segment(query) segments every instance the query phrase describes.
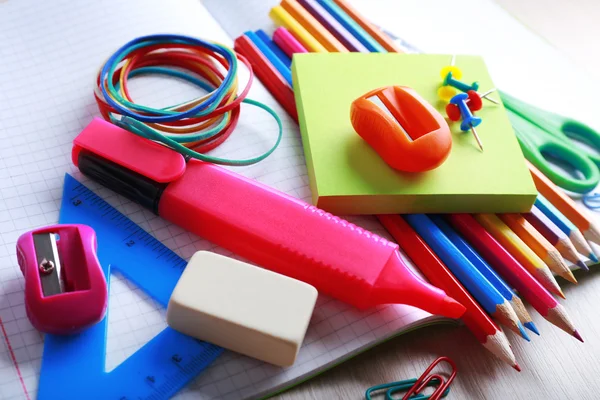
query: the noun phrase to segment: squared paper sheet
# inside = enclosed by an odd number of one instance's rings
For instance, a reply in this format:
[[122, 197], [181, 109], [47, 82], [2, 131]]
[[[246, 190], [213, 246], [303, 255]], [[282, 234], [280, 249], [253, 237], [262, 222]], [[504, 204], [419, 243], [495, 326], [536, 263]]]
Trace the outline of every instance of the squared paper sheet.
[[[16, 262], [15, 244], [19, 235], [28, 230], [57, 222], [65, 172], [69, 172], [187, 260], [196, 250], [203, 249], [229, 254], [202, 239], [166, 222], [136, 205], [83, 177], [72, 165], [70, 155], [72, 140], [98, 113], [92, 94], [97, 69], [115, 49], [134, 37], [154, 33], [182, 33], [211, 39], [232, 45], [232, 41], [197, 0], [159, 1], [59, 1], [8, 0], [0, 2], [0, 399], [36, 399], [44, 337], [30, 325], [25, 313], [23, 292], [24, 282]], [[421, 311], [408, 306], [391, 306], [360, 313], [338, 302], [321, 296], [296, 365], [286, 369], [274, 367], [229, 352], [222, 356], [203, 374], [179, 394], [177, 398], [209, 399], [216, 398], [240, 399], [267, 393], [278, 387], [284, 387], [303, 376], [393, 335], [436, 319]], [[111, 285], [106, 368], [111, 370], [165, 327], [164, 310], [133, 285], [117, 275], [112, 275]], [[237, 171], [299, 198], [310, 199], [306, 169], [298, 129], [256, 79], [250, 97], [267, 102], [282, 116], [285, 129], [281, 145], [266, 161]], [[259, 154], [270, 146], [275, 136], [276, 123], [266, 114], [244, 105], [239, 127], [229, 140], [215, 151], [214, 155], [241, 158]], [[138, 78], [131, 83], [133, 98], [145, 104], [164, 106], [189, 98], [198, 92], [186, 84], [150, 78]], [[380, 233], [382, 228], [374, 218], [352, 218], [352, 222]]]

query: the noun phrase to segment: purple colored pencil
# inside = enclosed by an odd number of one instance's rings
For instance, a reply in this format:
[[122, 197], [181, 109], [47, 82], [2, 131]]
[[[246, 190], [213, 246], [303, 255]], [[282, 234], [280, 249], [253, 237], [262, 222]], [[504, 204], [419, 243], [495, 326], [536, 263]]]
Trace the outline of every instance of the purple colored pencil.
[[588, 271], [588, 267], [578, 254], [573, 244], [567, 235], [543, 213], [540, 209], [535, 206], [534, 205], [530, 213], [524, 213], [523, 215], [529, 223], [557, 249], [564, 258], [584, 269]]
[[315, 0], [299, 0], [297, 1], [335, 37], [351, 52], [358, 52], [369, 53], [370, 51], [355, 37], [330, 14]]

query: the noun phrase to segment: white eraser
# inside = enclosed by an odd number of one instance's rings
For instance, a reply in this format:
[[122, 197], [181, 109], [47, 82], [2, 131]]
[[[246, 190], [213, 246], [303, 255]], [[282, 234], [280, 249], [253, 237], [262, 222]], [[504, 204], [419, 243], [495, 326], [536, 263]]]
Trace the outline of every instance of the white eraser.
[[293, 364], [303, 341], [318, 295], [317, 290], [309, 284], [227, 257], [210, 252], [200, 251], [193, 255], [178, 282], [171, 296], [167, 311], [167, 322], [170, 327], [185, 334], [269, 363], [281, 366], [289, 366]]

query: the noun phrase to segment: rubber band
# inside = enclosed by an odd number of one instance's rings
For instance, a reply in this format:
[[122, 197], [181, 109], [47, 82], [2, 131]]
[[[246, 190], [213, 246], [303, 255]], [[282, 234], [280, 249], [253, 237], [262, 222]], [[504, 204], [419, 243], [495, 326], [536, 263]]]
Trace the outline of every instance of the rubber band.
[[596, 210], [600, 209], [600, 193], [593, 193], [591, 194], [587, 194], [582, 197], [582, 201], [586, 207], [592, 210]]
[[[98, 107], [103, 118], [142, 137], [162, 143], [184, 155], [204, 161], [222, 165], [241, 166], [254, 164], [268, 157], [277, 147], [282, 139], [283, 129], [280, 118], [273, 109], [261, 102], [247, 98], [254, 76], [250, 62], [227, 46], [181, 35], [164, 34], [139, 37], [119, 48], [104, 64], [99, 71], [94, 94]], [[234, 160], [204, 154], [222, 144], [231, 134], [237, 125], [240, 115], [241, 102], [263, 109], [274, 118], [278, 126], [277, 140], [271, 148], [261, 155], [249, 159]], [[142, 75], [161, 75], [183, 80], [198, 87], [207, 93], [197, 98], [178, 104], [162, 108], [154, 108], [136, 103], [129, 94], [128, 79]], [[238, 70], [238, 60], [249, 69], [249, 79], [239, 93]]]

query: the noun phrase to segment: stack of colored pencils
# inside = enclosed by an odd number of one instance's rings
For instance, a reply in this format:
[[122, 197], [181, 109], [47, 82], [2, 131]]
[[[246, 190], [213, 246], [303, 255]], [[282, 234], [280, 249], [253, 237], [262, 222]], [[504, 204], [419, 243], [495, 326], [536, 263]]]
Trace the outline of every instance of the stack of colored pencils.
[[[378, 218], [404, 251], [429, 280], [466, 306], [467, 311], [462, 318], [465, 324], [488, 350], [516, 369], [520, 370], [507, 338], [496, 321], [529, 341], [526, 329], [540, 335], [524, 305], [521, 297], [548, 321], [578, 339], [584, 341], [565, 310], [552, 295], [565, 297], [555, 275], [577, 284], [569, 266], [587, 269], [585, 258], [594, 262], [598, 260], [587, 240], [600, 245], [600, 229], [572, 200], [532, 165], [528, 165], [539, 194], [531, 213], [519, 214], [382, 215]], [[364, 18], [344, 0], [284, 0], [270, 11], [270, 16], [278, 27], [271, 38], [264, 31], [248, 32], [235, 40], [235, 49], [249, 60], [259, 78], [289, 114], [297, 121], [297, 116], [291, 80], [291, 61], [294, 53], [319, 52], [403, 52], [390, 38]]]

